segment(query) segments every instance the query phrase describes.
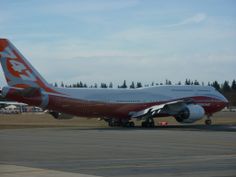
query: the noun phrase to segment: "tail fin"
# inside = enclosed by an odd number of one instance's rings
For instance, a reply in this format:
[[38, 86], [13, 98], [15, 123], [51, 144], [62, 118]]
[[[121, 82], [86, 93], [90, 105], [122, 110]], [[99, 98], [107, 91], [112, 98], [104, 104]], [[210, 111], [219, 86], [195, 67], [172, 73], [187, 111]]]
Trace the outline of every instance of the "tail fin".
[[7, 82], [9, 86], [13, 87], [24, 88], [32, 87], [37, 88], [41, 88], [46, 91], [50, 92], [54, 92], [54, 91], [51, 87], [42, 77], [36, 70], [24, 57], [13, 45], [9, 40], [5, 39], [0, 39], [0, 60], [5, 76]]

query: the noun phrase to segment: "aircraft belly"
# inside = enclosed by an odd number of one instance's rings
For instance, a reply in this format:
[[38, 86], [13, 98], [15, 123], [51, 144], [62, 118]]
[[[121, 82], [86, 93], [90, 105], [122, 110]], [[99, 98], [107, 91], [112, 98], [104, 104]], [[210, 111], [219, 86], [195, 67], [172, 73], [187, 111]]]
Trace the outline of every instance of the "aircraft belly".
[[116, 116], [127, 116], [128, 114], [124, 112], [122, 112], [122, 115], [121, 114], [121, 112], [117, 111], [120, 107], [120, 105], [110, 104], [95, 102], [79, 100], [70, 98], [55, 96], [49, 96], [49, 106], [48, 104], [49, 109], [55, 110], [79, 116], [94, 117], [112, 116], [114, 117]]

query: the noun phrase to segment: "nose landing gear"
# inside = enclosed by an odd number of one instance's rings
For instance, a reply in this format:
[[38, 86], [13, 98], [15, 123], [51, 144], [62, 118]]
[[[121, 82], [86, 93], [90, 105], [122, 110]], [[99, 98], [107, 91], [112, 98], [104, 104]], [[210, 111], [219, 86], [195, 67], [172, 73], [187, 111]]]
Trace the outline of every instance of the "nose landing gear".
[[211, 117], [212, 116], [208, 115], [206, 120], [205, 121], [205, 125], [209, 125], [207, 126], [212, 125], [212, 122]]

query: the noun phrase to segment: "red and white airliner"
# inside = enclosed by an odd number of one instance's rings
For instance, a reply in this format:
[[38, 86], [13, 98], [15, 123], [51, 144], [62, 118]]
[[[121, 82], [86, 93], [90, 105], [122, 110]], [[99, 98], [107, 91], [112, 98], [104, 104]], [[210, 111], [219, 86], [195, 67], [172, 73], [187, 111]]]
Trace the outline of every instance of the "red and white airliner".
[[214, 113], [221, 110], [226, 106], [228, 102], [226, 98], [212, 87], [206, 86], [162, 86], [134, 89], [110, 89], [88, 88], [58, 88], [48, 84], [36, 70], [10, 42], [8, 39], [0, 39], [0, 60], [8, 85], [2, 89], [2, 95], [9, 100], [21, 102], [31, 105], [40, 107], [44, 109], [53, 110], [49, 112], [56, 118], [69, 118], [65, 115], [79, 116], [93, 118], [99, 117], [108, 122], [109, 126], [134, 126], [132, 119], [137, 119], [142, 120], [142, 127], [154, 127], [153, 117], [172, 116], [180, 123], [192, 123], [203, 118], [205, 116], [207, 117], [205, 121], [207, 125], [211, 124], [210, 116]]

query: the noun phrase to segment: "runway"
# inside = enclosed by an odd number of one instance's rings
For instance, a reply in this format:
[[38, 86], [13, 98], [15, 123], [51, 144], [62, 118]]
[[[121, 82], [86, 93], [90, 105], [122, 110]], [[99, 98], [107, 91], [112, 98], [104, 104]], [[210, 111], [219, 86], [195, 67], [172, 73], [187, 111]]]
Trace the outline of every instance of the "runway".
[[136, 128], [132, 129], [120, 128], [79, 128], [74, 127], [52, 128], [6, 129], [0, 131], [0, 176], [6, 177], [21, 176], [77, 176], [90, 175], [108, 177], [112, 176], [117, 177], [131, 177], [138, 176], [153, 177], [158, 175], [163, 176], [218, 176], [231, 177], [236, 176], [236, 126], [213, 126], [209, 129], [204, 126], [172, 126], [160, 128], [148, 129]]

